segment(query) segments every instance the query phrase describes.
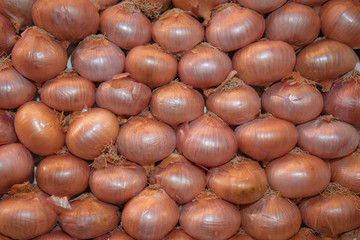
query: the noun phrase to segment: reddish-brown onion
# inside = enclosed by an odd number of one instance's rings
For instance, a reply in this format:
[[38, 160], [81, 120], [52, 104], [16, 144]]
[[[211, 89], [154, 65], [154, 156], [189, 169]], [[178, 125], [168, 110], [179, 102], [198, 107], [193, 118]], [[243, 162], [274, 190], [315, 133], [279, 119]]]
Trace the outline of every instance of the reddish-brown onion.
[[35, 27], [28, 28], [21, 34], [21, 38], [18, 40], [13, 49], [11, 55], [13, 65], [20, 74], [27, 78], [40, 83], [55, 77], [62, 71], [65, 69], [68, 60], [66, 51], [64, 47], [49, 34], [42, 29]]
[[97, 10], [91, 2], [87, 0], [79, 0], [75, 1], [71, 0], [37, 0], [33, 7], [32, 13], [32, 17], [35, 25], [46, 30], [55, 36], [58, 40], [66, 40], [72, 42], [77, 42], [83, 39], [90, 34], [95, 34], [98, 30], [100, 18]]
[[250, 85], [261, 86], [267, 86], [274, 82], [279, 80], [291, 73], [295, 65], [296, 59], [296, 55], [294, 49], [287, 43], [280, 41], [258, 41], [247, 46], [237, 51], [233, 57], [233, 68], [238, 72], [238, 76], [246, 83]]
[[5, 55], [9, 55], [12, 49], [19, 37], [16, 33], [14, 28], [12, 24], [6, 17], [1, 14], [0, 15], [0, 29], [2, 29], [2, 33], [0, 36], [0, 55], [7, 54]]
[[95, 101], [95, 85], [90, 81], [84, 78], [79, 76], [73, 72], [64, 72], [55, 78], [51, 80], [46, 81], [41, 88], [40, 95], [42, 102], [50, 107], [60, 111], [79, 111], [86, 107], [90, 107], [94, 105]]
[[176, 228], [173, 230], [161, 240], [175, 240], [173, 239], [180, 240], [194, 240], [194, 238], [193, 238], [189, 235], [183, 230], [180, 228]]
[[255, 240], [247, 234], [241, 227], [237, 234], [227, 240]]
[[113, 231], [102, 236], [93, 239], [96, 240], [135, 240], [127, 234], [122, 228], [118, 228]]
[[312, 229], [306, 228], [301, 228], [298, 233], [288, 240], [320, 240], [320, 238], [316, 236], [314, 231]]
[[119, 2], [119, 0], [90, 0], [94, 5], [98, 11], [104, 10], [109, 7]]
[[71, 237], [67, 234], [63, 232], [60, 228], [56, 227], [55, 228], [55, 229], [48, 233], [42, 235], [33, 239], [34, 240], [73, 240], [75, 239]]
[[125, 71], [130, 74], [130, 76], [138, 82], [145, 84], [151, 88], [153, 88], [164, 85], [175, 79], [177, 73], [178, 65], [177, 61], [174, 56], [165, 52], [157, 46], [148, 44], [135, 47], [129, 51], [126, 57], [125, 62]]
[[298, 3], [311, 6], [318, 6], [327, 1], [329, 0], [290, 0], [290, 2]]
[[203, 41], [205, 32], [203, 26], [194, 18], [186, 12], [178, 8], [174, 8], [167, 11], [156, 21], [154, 23], [152, 27], [152, 36], [153, 40], [157, 43], [164, 49], [171, 53], [175, 53], [184, 52], [189, 50], [193, 48], [199, 43]]
[[206, 88], [213, 87], [218, 85], [225, 80], [228, 75], [232, 69], [232, 64], [231, 60], [228, 55], [216, 48], [207, 43], [201, 43], [194, 48], [183, 55], [179, 63], [179, 76], [182, 82], [191, 86], [195, 88]]
[[176, 141], [176, 148], [181, 153], [189, 160], [197, 164], [207, 167], [213, 167], [221, 165], [231, 160], [237, 151], [237, 145], [234, 133], [228, 125], [219, 118], [213, 114], [208, 113], [190, 122], [187, 122], [179, 126], [176, 131], [177, 138]]
[[206, 41], [226, 52], [233, 51], [246, 46], [259, 39], [263, 35], [265, 28], [265, 20], [261, 15], [250, 9], [244, 8], [232, 3], [226, 4], [218, 8], [213, 14], [209, 24], [206, 28]]
[[12, 114], [8, 111], [4, 110], [0, 110], [0, 145], [12, 143], [16, 143], [18, 140], [18, 139], [16, 135], [14, 125], [14, 118]]
[[136, 46], [148, 44], [151, 40], [151, 23], [149, 19], [133, 4], [129, 3], [129, 0], [124, 2], [110, 7], [103, 11], [100, 16], [100, 30], [109, 40], [117, 45], [122, 48], [126, 49], [130, 49]]
[[161, 239], [173, 229], [177, 223], [179, 218], [179, 211], [176, 204], [167, 194], [164, 190], [153, 185], [151, 185], [145, 189], [136, 196], [127, 202], [122, 212], [121, 220], [124, 230], [130, 235], [136, 239], [148, 240], [157, 239]]
[[100, 155], [107, 145], [114, 143], [119, 130], [119, 123], [116, 116], [111, 112], [105, 109], [99, 108], [95, 108], [87, 111], [74, 116], [73, 120], [70, 124], [66, 136], [66, 144], [71, 153], [83, 159], [92, 160], [96, 157]]
[[219, 198], [213, 193], [204, 191], [197, 196], [194, 201], [188, 203], [182, 208], [179, 221], [180, 225], [186, 233], [195, 238], [201, 240], [212, 240], [210, 239], [224, 240], [229, 238], [237, 232], [241, 223], [241, 217], [240, 212], [237, 207]]
[[335, 119], [330, 115], [325, 115], [306, 123], [297, 126], [298, 134], [298, 146], [302, 148], [311, 154], [323, 159], [330, 159], [343, 157], [353, 152], [358, 146], [360, 137], [355, 128], [349, 124]]
[[360, 228], [358, 228], [356, 229], [345, 233], [340, 236], [339, 240], [356, 240], [360, 238]]
[[39, 155], [46, 156], [54, 154], [61, 149], [65, 142], [65, 134], [63, 131], [58, 113], [54, 111], [41, 102], [30, 101], [24, 104], [19, 108], [15, 115], [14, 124], [16, 133], [21, 143], [22, 143], [32, 152]]
[[0, 1], [0, 13], [10, 19], [10, 20], [13, 24], [18, 33], [23, 26], [28, 26], [32, 25], [32, 10], [33, 6], [36, 1], [37, 0], [4, 0]]
[[193, 120], [202, 115], [204, 111], [204, 105], [205, 105], [203, 97], [198, 91], [187, 85], [181, 82], [174, 81], [155, 90], [152, 95], [150, 103], [150, 107], [151, 111], [156, 118], [174, 127], [181, 123]]
[[198, 167], [194, 165], [187, 160], [181, 155], [177, 153], [173, 153], [170, 155], [157, 165], [153, 175], [150, 176], [149, 180], [150, 184], [160, 184], [170, 197], [178, 203], [184, 204], [194, 199], [197, 194], [204, 190], [206, 186], [206, 182], [205, 175], [204, 171]]
[[286, 0], [274, 0], [270, 1], [266, 0], [237, 0], [238, 3], [243, 6], [254, 10], [262, 14], [268, 13], [273, 11], [279, 8], [284, 4], [286, 3]]
[[258, 162], [245, 158], [235, 157], [234, 159], [227, 163], [218, 167], [210, 169], [207, 175], [207, 183], [211, 190], [224, 200], [228, 201], [235, 204], [248, 204], [256, 201], [264, 195], [267, 189], [268, 184], [265, 172]]

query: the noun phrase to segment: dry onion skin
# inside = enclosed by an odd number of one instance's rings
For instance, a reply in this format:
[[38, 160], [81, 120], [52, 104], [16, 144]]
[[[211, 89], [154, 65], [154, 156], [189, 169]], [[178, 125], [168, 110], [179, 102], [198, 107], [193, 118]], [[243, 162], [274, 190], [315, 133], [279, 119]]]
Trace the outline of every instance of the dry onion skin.
[[165, 236], [162, 240], [174, 240], [172, 239], [181, 240], [194, 240], [194, 238], [193, 238], [189, 235], [183, 230], [180, 228], [174, 228], [169, 234]]
[[253, 238], [246, 233], [241, 227], [237, 234], [227, 240], [254, 240], [254, 238]]
[[0, 110], [0, 145], [19, 142], [18, 141], [18, 138], [17, 138], [14, 126], [14, 116], [8, 111], [4, 110]]
[[267, 13], [272, 12], [279, 8], [284, 4], [286, 3], [286, 0], [274, 0], [270, 1], [264, 0], [237, 0], [238, 3], [243, 6], [254, 10], [262, 14], [266, 14]]
[[360, 228], [358, 228], [356, 229], [345, 233], [340, 236], [339, 240], [352, 240], [360, 238]]
[[18, 33], [23, 27], [27, 26], [31, 26], [32, 24], [32, 10], [34, 3], [38, 0], [4, 0], [0, 2], [0, 13], [9, 18]]
[[109, 7], [119, 2], [119, 0], [90, 0], [94, 5], [98, 11], [104, 10]]
[[311, 229], [303, 227], [304, 228], [301, 228], [297, 234], [288, 240], [320, 240], [320, 238], [316, 236], [314, 231]]
[[6, 17], [1, 14], [0, 15], [0, 28], [2, 29], [2, 33], [0, 37], [0, 55], [6, 54], [6, 55], [10, 54], [12, 49], [19, 37], [16, 33], [15, 29], [12, 24]]
[[96, 238], [93, 239], [95, 240], [135, 240], [127, 234], [122, 228], [118, 228], [113, 231], [111, 231], [111, 232]]

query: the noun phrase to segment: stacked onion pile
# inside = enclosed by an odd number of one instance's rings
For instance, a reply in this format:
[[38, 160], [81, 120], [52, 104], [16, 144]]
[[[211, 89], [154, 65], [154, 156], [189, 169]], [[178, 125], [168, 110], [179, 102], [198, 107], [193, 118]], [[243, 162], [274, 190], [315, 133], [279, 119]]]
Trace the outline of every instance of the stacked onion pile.
[[360, 38], [360, 4], [358, 0], [277, 0], [273, 1], [257, 0], [192, 0], [146, 0], [5, 0], [0, 2], [0, 25], [3, 32], [0, 37], [0, 181], [0, 239], [120, 239], [156, 240], [165, 239], [280, 239], [353, 239], [360, 229], [360, 64], [359, 60]]

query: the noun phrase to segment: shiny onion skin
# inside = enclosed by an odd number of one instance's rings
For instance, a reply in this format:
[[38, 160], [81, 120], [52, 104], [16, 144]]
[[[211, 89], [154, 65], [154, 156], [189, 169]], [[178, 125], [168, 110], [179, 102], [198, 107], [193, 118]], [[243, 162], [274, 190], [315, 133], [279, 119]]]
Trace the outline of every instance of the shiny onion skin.
[[67, 234], [65, 233], [60, 229], [58, 229], [54, 228], [56, 229], [48, 233], [42, 235], [33, 239], [34, 240], [73, 240], [75, 239], [71, 237]]
[[66, 136], [66, 144], [70, 152], [76, 156], [88, 160], [92, 160], [96, 157], [99, 156], [106, 146], [112, 143], [114, 143], [119, 130], [119, 124], [116, 116], [108, 110], [100, 108], [94, 108], [80, 114], [80, 116], [75, 116], [73, 120], [70, 124]]
[[352, 153], [357, 147], [359, 143], [359, 135], [354, 127], [349, 124], [335, 119], [330, 115], [325, 115], [306, 123], [297, 126], [298, 132], [298, 146], [302, 148], [311, 154], [323, 159], [331, 159], [343, 157]]
[[157, 165], [153, 175], [149, 177], [150, 184], [160, 184], [170, 197], [178, 203], [184, 204], [194, 199], [196, 195], [205, 189], [206, 183], [205, 174], [203, 170], [191, 163], [187, 160], [181, 155], [177, 153], [172, 153], [170, 155]]
[[145, 169], [141, 166], [137, 164], [130, 162], [122, 162], [114, 164], [109, 163], [103, 168], [94, 168], [91, 172], [89, 180], [89, 184], [91, 191], [99, 200], [116, 205], [119, 205], [126, 202], [140, 192], [146, 187], [147, 183], [147, 177]]
[[238, 3], [243, 6], [254, 10], [262, 14], [265, 14], [273, 11], [279, 8], [284, 4], [286, 3], [286, 0], [274, 0], [270, 1], [266, 0], [237, 0]]
[[167, 194], [164, 190], [153, 185], [151, 185], [145, 189], [136, 196], [127, 202], [123, 209], [121, 219], [124, 230], [131, 236], [136, 239], [146, 240], [161, 239], [173, 229], [177, 223], [179, 218], [179, 211], [176, 204]]
[[123, 51], [118, 46], [111, 42], [106, 39], [104, 35], [90, 35], [80, 42], [73, 52], [71, 60], [73, 68], [83, 77], [94, 82], [100, 82], [107, 81], [112, 79], [114, 75], [119, 74], [123, 72], [125, 67], [125, 55]]
[[107, 109], [118, 115], [132, 116], [136, 115], [142, 111], [147, 106], [150, 101], [152, 95], [151, 90], [149, 87], [142, 83], [137, 82], [133, 79], [129, 77], [121, 76], [115, 76], [112, 80], [106, 81], [99, 85], [96, 91], [96, 103], [99, 107]]
[[176, 141], [176, 149], [189, 160], [196, 164], [206, 167], [213, 167], [221, 165], [231, 160], [237, 151], [237, 145], [235, 136], [230, 127], [219, 118], [213, 114], [207, 113], [192, 121], [184, 123], [177, 128], [176, 133], [177, 138]]
[[316, 39], [320, 32], [320, 18], [316, 12], [311, 7], [300, 4], [292, 3], [288, 3], [271, 13], [266, 17], [266, 22], [265, 37], [271, 40], [277, 40], [286, 42], [292, 46], [296, 49], [311, 43]]
[[297, 149], [294, 149], [293, 151], [282, 157], [272, 161], [267, 165], [265, 170], [268, 181], [271, 188], [276, 191], [279, 191], [283, 197], [292, 198], [303, 198], [313, 196], [323, 191], [327, 187], [330, 182], [331, 174], [329, 164], [319, 158]]
[[123, 229], [115, 229], [115, 230], [111, 232], [96, 238], [93, 239], [96, 240], [135, 240], [131, 237], [126, 233], [125, 233]]
[[301, 228], [298, 233], [288, 240], [320, 240], [320, 238], [316, 236], [314, 231], [312, 229], [306, 228]]
[[210, 169], [207, 174], [207, 183], [211, 190], [222, 199], [235, 204], [248, 204], [259, 200], [266, 192], [268, 184], [265, 172], [258, 162], [248, 159], [239, 157], [235, 157], [233, 160], [218, 167]]
[[253, 43], [237, 51], [232, 59], [234, 70], [238, 71], [238, 75], [247, 85], [264, 86], [269, 86], [270, 84], [279, 80], [291, 73], [295, 65], [296, 59], [296, 54], [292, 47], [287, 43], [280, 41], [275, 41], [265, 40]]
[[296, 127], [291, 123], [287, 121], [276, 118], [270, 115], [263, 115], [255, 119], [239, 126], [234, 130], [240, 151], [246, 154], [257, 161], [267, 162], [284, 155], [294, 148], [298, 139], [298, 133]]
[[241, 217], [240, 212], [237, 207], [219, 198], [214, 194], [210, 192], [202, 192], [193, 201], [186, 204], [182, 208], [179, 221], [180, 225], [185, 232], [194, 238], [201, 240], [212, 240], [210, 239], [224, 240], [229, 238], [237, 232], [241, 223]]
[[104, 10], [109, 7], [119, 2], [119, 0], [90, 0], [94, 5], [98, 11]]
[[[265, 30], [265, 22], [264, 17], [252, 10], [245, 8], [243, 8], [235, 4], [225, 4], [217, 9], [213, 14], [205, 33], [207, 42], [220, 49], [225, 52], [233, 51], [246, 46], [259, 39], [263, 34]], [[221, 28], [217, 27], [221, 25]]]
[[30, 101], [24, 104], [17, 110], [14, 121], [15, 130], [20, 142], [32, 152], [42, 156], [46, 156], [54, 154], [62, 148], [65, 142], [65, 134], [63, 131], [58, 113], [54, 111], [41, 102]]
[[95, 85], [90, 81], [84, 78], [79, 76], [73, 72], [64, 72], [53, 79], [47, 81], [42, 85], [40, 93], [40, 97], [43, 103], [44, 103], [50, 107], [60, 111], [79, 111], [86, 107], [90, 107], [94, 105], [95, 101]]
[[116, 143], [119, 153], [129, 160], [144, 165], [154, 163], [163, 159], [169, 155], [174, 151], [176, 143], [176, 138], [174, 130], [168, 125], [153, 118], [139, 116], [135, 116], [129, 120], [121, 127], [117, 137]]
[[41, 83], [55, 77], [65, 69], [67, 61], [67, 54], [65, 48], [49, 34], [40, 28], [34, 27], [27, 28], [21, 35], [21, 38], [18, 40], [13, 49], [11, 55], [13, 65], [18, 72], [25, 77], [38, 83]]
[[354, 49], [360, 49], [360, 37], [359, 39], [360, 31], [360, 2], [356, 0], [333, 0], [326, 3], [322, 6], [320, 10], [321, 26], [321, 31], [327, 38], [339, 41], [344, 43], [348, 45]]
[[98, 30], [100, 18], [97, 10], [91, 2], [87, 0], [79, 0], [75, 1], [71, 0], [37, 0], [33, 7], [32, 16], [35, 25], [46, 30], [55, 36], [59, 40], [64, 40], [72, 42], [78, 42], [91, 34], [95, 34]]
[[132, 48], [127, 55], [125, 61], [125, 71], [130, 74], [130, 76], [138, 82], [142, 83], [152, 88], [158, 87], [166, 84], [174, 80], [177, 74], [178, 67], [178, 63], [174, 56], [168, 53], [167, 53], [157, 46], [148, 44], [149, 45], [143, 45]]
[[17, 32], [19, 32], [23, 27], [32, 25], [32, 10], [33, 6], [36, 1], [37, 0], [4, 0], [0, 1], [0, 13], [9, 18], [11, 22], [12, 22]]
[[180, 240], [194, 240], [194, 238], [193, 238], [189, 235], [183, 230], [180, 228], [176, 228], [170, 232], [167, 236], [162, 239], [163, 240], [175, 240], [173, 239]]
[[183, 55], [179, 62], [179, 76], [182, 82], [191, 86], [195, 88], [207, 88], [216, 86], [223, 82], [231, 71], [232, 69], [232, 64], [231, 60], [228, 55], [224, 53], [218, 49], [206, 43], [201, 43], [194, 48]]
[[151, 40], [151, 27], [152, 25], [149, 19], [133, 4], [127, 1], [110, 7], [103, 11], [100, 16], [100, 30], [110, 41], [114, 43], [118, 46], [124, 49], [130, 49], [137, 46], [142, 45], [148, 44]]
[[19, 142], [15, 132], [14, 123], [14, 118], [10, 112], [5, 110], [0, 110], [0, 145]]
[[205, 33], [203, 26], [196, 19], [186, 12], [178, 8], [173, 8], [173, 9], [166, 11], [158, 20], [153, 23], [152, 28], [152, 36], [153, 40], [157, 43], [164, 49], [172, 53], [176, 53], [185, 52], [192, 49], [198, 44], [203, 41]]
[[313, 6], [318, 6], [322, 4], [327, 1], [329, 0], [290, 0], [290, 2], [292, 2], [306, 5]]
[[16, 143], [13, 143], [0, 146], [0, 175], [2, 179], [0, 183], [0, 196], [5, 193], [10, 189], [12, 185], [22, 183], [30, 179], [33, 175], [34, 167], [34, 163], [33, 158], [31, 154], [22, 144]]
[[10, 54], [12, 49], [19, 37], [16, 33], [16, 32], [12, 24], [6, 17], [1, 14], [0, 15], [0, 28], [2, 29], [2, 33], [0, 36], [0, 55], [4, 54], [8, 55]]
[[76, 199], [70, 202], [71, 209], [67, 209], [62, 212], [59, 217], [58, 221], [63, 231], [67, 233], [71, 236], [75, 238], [84, 239], [94, 238], [100, 236], [109, 232], [113, 230], [118, 224], [120, 220], [118, 211], [118, 207], [108, 204], [102, 202], [98, 200], [90, 194], [86, 193]]
[[152, 94], [150, 103], [150, 107], [151, 111], [156, 118], [172, 126], [177, 126], [178, 124], [193, 120], [202, 115], [204, 111], [204, 105], [205, 105], [203, 97], [198, 91], [187, 85], [182, 82], [174, 81], [166, 85], [156, 89]]

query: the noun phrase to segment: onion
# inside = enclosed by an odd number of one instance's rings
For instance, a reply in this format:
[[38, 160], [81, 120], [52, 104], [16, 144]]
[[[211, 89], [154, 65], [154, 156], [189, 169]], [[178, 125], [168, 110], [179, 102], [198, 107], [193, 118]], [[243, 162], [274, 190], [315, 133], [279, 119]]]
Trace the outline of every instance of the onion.
[[295, 65], [296, 57], [294, 50], [289, 44], [281, 41], [259, 41], [237, 51], [233, 57], [233, 68], [238, 72], [238, 76], [246, 83], [250, 85], [261, 86], [267, 86], [274, 82], [279, 80], [291, 73]]
[[144, 84], [134, 81], [134, 79], [121, 75], [123, 76], [116, 76], [111, 80], [101, 83], [97, 89], [96, 94], [96, 103], [99, 107], [107, 109], [118, 115], [134, 116], [141, 112], [147, 106], [150, 101], [151, 97], [151, 89]]
[[316, 234], [311, 229], [307, 228], [301, 228], [298, 233], [288, 240], [320, 240], [320, 238], [314, 235]]
[[32, 240], [72, 240], [75, 239], [71, 237], [67, 234], [63, 232], [60, 228], [56, 227], [50, 232], [35, 238]]
[[132, 3], [128, 1], [124, 1], [124, 2], [108, 8], [101, 13], [100, 18], [100, 30], [109, 40], [117, 45], [122, 48], [126, 49], [130, 49], [136, 46], [148, 44], [151, 40], [151, 23], [149, 19]]
[[242, 226], [245, 231], [251, 236], [256, 239], [262, 240], [269, 239], [288, 239], [297, 233], [301, 225], [301, 217], [300, 212], [296, 204], [289, 200], [278, 195], [276, 192], [270, 191], [262, 198], [253, 204], [246, 206], [241, 210]]
[[75, 1], [69, 0], [37, 0], [33, 7], [32, 16], [35, 25], [46, 30], [55, 36], [58, 40], [66, 40], [72, 42], [77, 42], [83, 39], [90, 34], [95, 34], [98, 30], [100, 18], [97, 10], [91, 2], [87, 0], [79, 0]]
[[90, 0], [94, 5], [98, 11], [104, 10], [109, 7], [119, 2], [119, 0]]
[[360, 226], [360, 212], [359, 208], [360, 204], [360, 198], [346, 189], [335, 183], [331, 183], [323, 193], [311, 198], [302, 201], [299, 206], [303, 221], [306, 225], [322, 235], [330, 237], [335, 237], [341, 233], [352, 230]]
[[1, 110], [0, 111], [0, 145], [19, 142], [15, 132], [14, 123], [14, 118], [12, 115], [9, 111]]
[[207, 88], [219, 85], [220, 83], [224, 81], [232, 69], [232, 64], [231, 60], [228, 55], [216, 48], [207, 43], [203, 42], [194, 48], [183, 55], [179, 63], [179, 76], [181, 81], [195, 88]]
[[0, 175], [2, 179], [0, 183], [0, 196], [5, 193], [9, 190], [11, 186], [17, 183], [22, 183], [30, 179], [33, 175], [34, 167], [34, 163], [33, 158], [31, 154], [22, 144], [16, 143], [13, 143], [0, 146]]
[[157, 165], [155, 170], [152, 176], [150, 176], [149, 181], [152, 184], [160, 184], [170, 197], [178, 203], [184, 204], [194, 199], [196, 195], [205, 189], [206, 183], [205, 174], [203, 170], [196, 166], [191, 163], [178, 153], [174, 152]]
[[295, 149], [283, 157], [282, 157], [272, 161], [266, 166], [266, 174], [270, 187], [275, 190], [280, 192], [281, 195], [288, 198], [303, 198], [313, 196], [323, 191], [327, 187], [330, 182], [331, 174], [329, 165], [321, 159], [311, 155], [299, 149]]
[[311, 43], [313, 42], [320, 32], [320, 19], [317, 13], [310, 7], [300, 4], [293, 3], [285, 4], [285, 5], [273, 12], [267, 16], [266, 21], [265, 37], [271, 40], [278, 40], [286, 42], [292, 46], [296, 49]]
[[125, 68], [126, 72], [130, 73], [130, 76], [138, 82], [145, 84], [151, 88], [153, 88], [164, 85], [175, 79], [177, 72], [178, 64], [175, 58], [171, 55], [167, 53], [155, 45], [143, 45], [141, 46], [137, 46], [130, 50], [126, 57], [125, 64]]
[[10, 54], [12, 49], [19, 37], [16, 33], [14, 28], [10, 21], [7, 18], [0, 14], [0, 28], [2, 29], [2, 33], [0, 37], [0, 55], [4, 54], [8, 55]]
[[237, 207], [225, 201], [220, 199], [213, 193], [204, 191], [197, 196], [195, 200], [186, 204], [182, 209], [179, 221], [180, 225], [186, 233], [195, 238], [201, 240], [215, 239], [220, 240], [224, 240], [229, 238], [237, 232], [241, 223], [241, 219], [240, 212]]
[[243, 6], [254, 10], [262, 14], [269, 13], [279, 8], [284, 4], [286, 3], [286, 0], [274, 0], [270, 1], [266, 0], [237, 0], [238, 3]]
[[227, 163], [218, 167], [210, 169], [207, 175], [207, 181], [208, 185], [212, 191], [224, 200], [228, 201], [235, 204], [248, 204], [256, 201], [264, 195], [267, 189], [268, 184], [265, 172], [258, 162], [242, 157], [236, 157]]
[[341, 235], [339, 239], [340, 240], [358, 240], [356, 239], [360, 238], [360, 228], [355, 229], [357, 230], [350, 231]]
[[170, 232], [165, 238], [162, 239], [165, 240], [174, 240], [172, 239], [181, 240], [193, 240], [195, 239], [191, 237], [191, 236], [186, 233], [185, 232], [185, 231], [180, 228], [176, 228]]
[[240, 151], [241, 151], [254, 159], [265, 163], [273, 159], [283, 156], [295, 147], [298, 139], [298, 134], [295, 126], [291, 123], [266, 114], [261, 116], [256, 119], [239, 126], [235, 129], [235, 133]]
[[40, 28], [34, 27], [29, 27], [21, 34], [21, 38], [17, 42], [14, 47], [11, 54], [13, 64], [16, 70], [23, 76], [36, 82], [40, 83], [53, 78], [65, 69], [67, 61], [67, 54], [65, 48], [49, 34]]
[[93, 160], [95, 157], [99, 156], [106, 146], [114, 142], [118, 133], [119, 129], [119, 124], [117, 119], [115, 115], [109, 111], [101, 108], [94, 108], [80, 114], [80, 116], [75, 116], [73, 122], [70, 123], [66, 136], [66, 144], [71, 153], [78, 157], [89, 160]]
[[287, 120], [295, 124], [299, 124], [307, 122], [314, 119], [319, 116], [323, 108], [323, 99], [321, 93], [316, 87], [314, 83], [300, 76], [300, 73], [294, 73], [280, 82], [274, 84], [264, 91], [261, 97], [262, 107], [268, 112], [281, 119]]
[[171, 7], [172, 1], [170, 0], [129, 0], [134, 3], [135, 3], [148, 18], [153, 19], [159, 18], [160, 14]]
[[311, 154], [323, 159], [330, 159], [343, 157], [353, 152], [357, 147], [359, 143], [359, 136], [355, 128], [349, 124], [339, 121], [335, 119], [330, 115], [326, 115], [306, 123], [297, 126], [298, 131], [299, 135], [298, 140], [298, 146], [302, 148]]
[[184, 52], [189, 50], [193, 48], [199, 43], [203, 41], [204, 37], [204, 29], [200, 23], [188, 13], [178, 8], [173, 8], [173, 9], [166, 11], [158, 20], [153, 23], [152, 30], [152, 36], [153, 40], [157, 43], [164, 49], [171, 53], [175, 53]]
[[290, 0], [290, 2], [293, 2], [302, 4], [312, 6], [317, 6], [322, 4], [327, 1], [329, 0]]
[[181, 123], [193, 120], [202, 115], [204, 110], [204, 100], [202, 96], [198, 91], [187, 85], [181, 82], [174, 81], [155, 90], [152, 95], [150, 106], [151, 111], [156, 118], [172, 126], [176, 126]]
[[32, 25], [32, 10], [33, 6], [36, 1], [37, 0], [4, 0], [0, 1], [0, 13], [10, 19], [10, 20], [13, 24], [17, 32], [19, 32], [22, 27]]
[[236, 137], [230, 127], [225, 124], [222, 120], [212, 113], [208, 113], [190, 122], [187, 122], [179, 126], [176, 131], [177, 138], [176, 143], [176, 147], [179, 152], [183, 154], [186, 158], [194, 163], [207, 167], [213, 167], [221, 165], [231, 160], [237, 151]]
[[76, 199], [70, 202], [71, 209], [66, 210], [61, 213], [59, 217], [59, 223], [64, 232], [75, 238], [85, 239], [94, 238], [102, 235], [111, 231], [118, 225], [120, 218], [119, 219], [118, 207], [108, 204], [106, 204], [98, 200], [90, 194], [85, 193], [81, 195]]
[[95, 102], [95, 85], [88, 80], [79, 76], [73, 72], [64, 72], [56, 77], [55, 79], [49, 80], [44, 83], [41, 89], [40, 95], [42, 102], [52, 108], [62, 111], [79, 111], [87, 107], [91, 107]]
[[237, 234], [227, 240], [255, 240], [247, 234], [241, 227]]
[[95, 238], [93, 239], [96, 240], [134, 240], [133, 238], [128, 235], [128, 234], [124, 232], [122, 228], [118, 228], [113, 231], [105, 235]]
[[173, 229], [178, 222], [179, 212], [177, 205], [167, 194], [164, 190], [153, 185], [151, 185], [145, 189], [136, 196], [127, 202], [122, 212], [121, 220], [123, 228], [127, 233], [136, 239], [148, 240], [155, 239], [161, 239]]
[[46, 156], [54, 154], [62, 148], [65, 142], [65, 135], [62, 128], [59, 115], [44, 104], [40, 102], [31, 101], [24, 104], [19, 108], [15, 115], [14, 124], [16, 133], [21, 143], [22, 143], [32, 152], [39, 155]]
[[209, 43], [219, 48], [225, 52], [233, 51], [246, 46], [259, 39], [263, 35], [265, 28], [265, 20], [261, 15], [252, 10], [245, 8], [243, 8], [235, 4], [225, 4], [217, 9], [213, 14], [209, 24], [206, 29], [206, 38]]

